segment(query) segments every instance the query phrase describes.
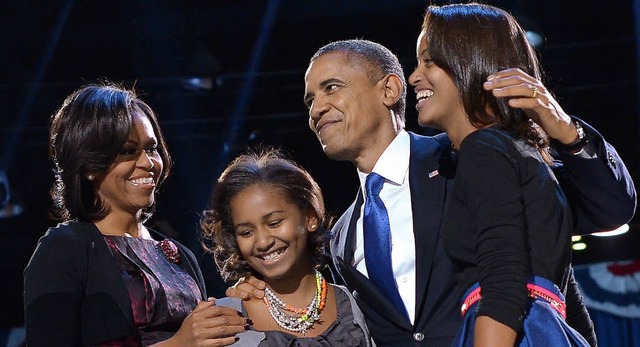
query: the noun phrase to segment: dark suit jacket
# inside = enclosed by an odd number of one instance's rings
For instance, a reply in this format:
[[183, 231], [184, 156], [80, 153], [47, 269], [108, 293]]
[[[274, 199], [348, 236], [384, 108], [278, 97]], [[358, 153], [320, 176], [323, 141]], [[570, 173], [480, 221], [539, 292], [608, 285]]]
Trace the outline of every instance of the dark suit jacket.
[[[41, 239], [24, 273], [26, 339], [28, 346], [88, 346], [103, 342], [137, 335], [127, 290], [121, 278], [121, 274], [102, 235], [93, 223], [71, 221], [59, 224], [56, 228], [50, 228]], [[186, 247], [173, 240], [179, 246], [181, 257], [187, 270], [198, 284], [205, 300], [206, 292], [203, 279], [194, 256]], [[162, 235], [150, 229], [153, 234]]]
[[[355, 227], [363, 200], [360, 189], [355, 201], [334, 225], [331, 252], [336, 280], [347, 286], [353, 293], [364, 314], [375, 342], [380, 346], [449, 346], [460, 325], [459, 298], [453, 296], [455, 283], [453, 276], [456, 270], [445, 252], [440, 233], [444, 207], [454, 181], [455, 163], [451, 157], [449, 140], [442, 134], [431, 138], [410, 133], [410, 156], [409, 179], [411, 196], [416, 257], [416, 308], [414, 325], [404, 316], [396, 311], [391, 304], [370, 281], [352, 266], [355, 244]], [[613, 228], [630, 220], [635, 210], [636, 199], [634, 186], [624, 165], [613, 148], [604, 141], [592, 128], [585, 124], [585, 128], [592, 137], [590, 148], [598, 153], [597, 159], [567, 158], [565, 167], [559, 165], [559, 177], [574, 208], [578, 226], [583, 233]], [[597, 185], [593, 185], [592, 179], [598, 180]], [[580, 200], [589, 198], [587, 204]], [[605, 212], [599, 206], [607, 206]]]

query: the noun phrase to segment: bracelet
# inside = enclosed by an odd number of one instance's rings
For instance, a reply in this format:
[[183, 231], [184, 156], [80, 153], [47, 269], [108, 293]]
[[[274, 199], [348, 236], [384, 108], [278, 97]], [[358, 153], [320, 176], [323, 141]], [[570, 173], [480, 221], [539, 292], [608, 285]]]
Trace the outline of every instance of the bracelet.
[[583, 128], [581, 124], [576, 120], [572, 120], [572, 122], [576, 128], [578, 135], [578, 139], [573, 142], [569, 144], [564, 144], [554, 139], [552, 140], [552, 144], [555, 148], [564, 152], [572, 153], [576, 153], [585, 147], [589, 142], [589, 138]]

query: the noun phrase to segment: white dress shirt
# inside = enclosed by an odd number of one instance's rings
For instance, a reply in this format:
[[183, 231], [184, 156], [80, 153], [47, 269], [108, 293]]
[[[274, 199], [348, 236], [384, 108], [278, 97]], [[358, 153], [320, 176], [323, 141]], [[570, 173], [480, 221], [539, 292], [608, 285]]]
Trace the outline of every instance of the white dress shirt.
[[[409, 179], [410, 138], [407, 132], [402, 130], [385, 150], [376, 163], [372, 171], [385, 178], [385, 182], [379, 195], [388, 211], [391, 234], [391, 255], [393, 272], [400, 295], [408, 312], [411, 322], [414, 323], [415, 315], [416, 281], [415, 274], [415, 243], [413, 229], [413, 221]], [[363, 220], [364, 204], [362, 204], [359, 218], [356, 224], [356, 247], [354, 255], [354, 267], [368, 278], [364, 255]], [[367, 174], [358, 171], [362, 192], [366, 192], [365, 185]]]

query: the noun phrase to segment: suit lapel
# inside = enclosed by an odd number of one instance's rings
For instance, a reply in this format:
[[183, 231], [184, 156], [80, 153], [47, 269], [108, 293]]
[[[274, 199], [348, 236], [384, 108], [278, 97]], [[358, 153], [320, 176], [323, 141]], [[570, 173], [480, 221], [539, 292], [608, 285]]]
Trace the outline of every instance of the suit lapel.
[[331, 243], [331, 254], [333, 257], [335, 262], [336, 258], [339, 258], [347, 264], [352, 264], [356, 243], [355, 245], [356, 222], [359, 217], [360, 211], [363, 201], [362, 195], [359, 190], [356, 199], [343, 215], [338, 220], [333, 227], [333, 235]]
[[375, 311], [379, 317], [389, 321], [396, 325], [401, 326], [408, 330], [412, 330], [412, 326], [406, 315], [400, 312], [374, 284], [354, 267], [338, 259], [337, 266], [348, 288], [352, 291], [355, 298], [359, 301], [360, 305], [367, 305], [362, 310]]
[[[454, 176], [448, 156], [442, 156], [443, 151], [448, 151], [450, 143], [446, 137], [428, 138], [409, 133], [411, 137], [410, 162], [409, 174], [416, 256], [416, 324], [418, 323], [425, 298], [428, 294], [426, 290], [429, 283], [436, 248], [438, 241], [448, 182]], [[382, 317], [409, 330], [413, 329], [407, 318], [399, 313], [369, 280], [352, 266], [355, 247], [356, 224], [364, 199], [360, 190], [355, 201], [336, 223], [333, 229], [335, 233], [331, 247], [334, 263], [344, 282], [357, 298]]]
[[356, 223], [360, 215], [360, 210], [364, 200], [361, 190], [359, 190], [355, 201], [336, 223], [333, 229], [335, 234], [332, 241], [331, 252], [334, 263], [345, 285], [351, 290], [362, 305], [367, 305], [367, 310], [371, 310], [376, 311], [377, 315], [392, 322], [397, 325], [403, 326], [407, 329], [411, 330], [411, 324], [404, 315], [399, 312], [393, 305], [368, 278], [361, 274], [356, 268], [352, 266], [356, 244]]
[[419, 138], [411, 133], [411, 152], [409, 173], [416, 256], [416, 323], [419, 319], [421, 309], [424, 305], [424, 300], [428, 294], [426, 291], [431, 279], [431, 272], [437, 245], [440, 241], [439, 236], [446, 195], [446, 187], [450, 171], [445, 162], [448, 158], [440, 156], [443, 148], [448, 148], [446, 137], [443, 144], [431, 138]]

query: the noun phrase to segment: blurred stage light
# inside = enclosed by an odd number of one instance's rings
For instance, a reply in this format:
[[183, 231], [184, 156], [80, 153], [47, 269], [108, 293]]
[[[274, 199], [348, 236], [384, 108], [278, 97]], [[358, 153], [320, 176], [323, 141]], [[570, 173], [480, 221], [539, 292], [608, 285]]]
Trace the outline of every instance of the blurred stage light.
[[520, 10], [515, 13], [514, 14], [521, 26], [524, 30], [526, 34], [527, 39], [532, 46], [538, 49], [541, 49], [545, 42], [545, 37], [538, 22], [528, 15]]
[[12, 195], [11, 188], [6, 171], [0, 168], [0, 219], [14, 217], [19, 215], [23, 212], [23, 208], [21, 204], [16, 201], [15, 195], [16, 194]]
[[192, 77], [183, 80], [182, 83], [183, 88], [193, 91], [204, 91], [211, 90], [213, 85], [212, 77]]
[[0, 169], [0, 209], [6, 208], [4, 207], [8, 205], [8, 204], [10, 200], [10, 189], [8, 181], [8, 178], [6, 173], [5, 170]]
[[625, 224], [620, 227], [616, 229], [609, 231], [599, 232], [591, 234], [591, 235], [599, 237], [608, 237], [620, 235], [625, 233], [629, 231], [630, 228], [628, 224]]
[[528, 40], [531, 45], [537, 48], [541, 47], [544, 42], [544, 38], [542, 34], [536, 31], [528, 30], [526, 32], [526, 36]]
[[581, 251], [586, 249], [587, 247], [586, 243], [580, 242], [579, 243], [575, 243], [572, 245], [572, 249], [575, 251]]

